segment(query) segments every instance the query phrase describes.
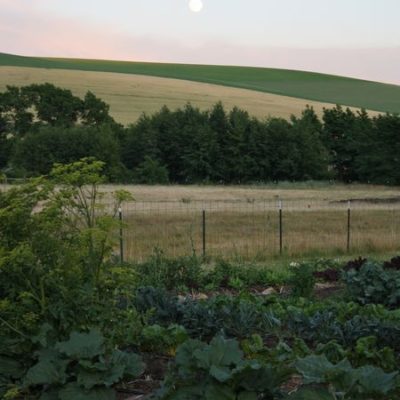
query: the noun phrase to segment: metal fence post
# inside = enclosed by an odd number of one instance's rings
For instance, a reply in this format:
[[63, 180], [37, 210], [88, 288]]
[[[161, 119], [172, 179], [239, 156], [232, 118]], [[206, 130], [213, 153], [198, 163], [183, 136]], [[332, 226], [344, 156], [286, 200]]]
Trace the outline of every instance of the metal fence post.
[[349, 254], [350, 250], [351, 232], [351, 202], [349, 199], [348, 203], [347, 218], [347, 251]]
[[120, 227], [120, 248], [120, 259], [121, 265], [124, 261], [124, 255], [123, 238], [123, 234], [122, 219], [123, 221], [122, 214], [122, 209], [120, 206], [118, 210], [119, 215]]
[[279, 200], [278, 202], [279, 214], [279, 250], [281, 256], [283, 252], [283, 219], [282, 204], [282, 200]]
[[206, 255], [206, 212], [204, 209], [202, 212], [202, 252], [204, 258]]

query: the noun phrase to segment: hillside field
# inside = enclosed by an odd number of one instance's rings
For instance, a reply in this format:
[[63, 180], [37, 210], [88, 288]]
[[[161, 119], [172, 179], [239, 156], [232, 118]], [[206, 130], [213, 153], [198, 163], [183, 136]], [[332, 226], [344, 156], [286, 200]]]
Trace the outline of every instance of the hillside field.
[[332, 104], [310, 101], [284, 96], [211, 84], [140, 75], [114, 73], [18, 67], [0, 67], [0, 91], [5, 90], [7, 85], [24, 86], [33, 83], [42, 83], [49, 82], [60, 87], [70, 89], [74, 95], [82, 97], [89, 90], [110, 105], [110, 113], [116, 121], [125, 125], [135, 122], [142, 113], [152, 114], [158, 111], [165, 105], [172, 109], [182, 107], [188, 102], [203, 110], [209, 109], [220, 100], [228, 110], [236, 106], [246, 110], [253, 116], [262, 119], [270, 116], [288, 118], [292, 115], [300, 115], [307, 105], [311, 105], [320, 116], [324, 107], [329, 108]]
[[172, 64], [112, 61], [51, 58], [25, 57], [4, 54], [0, 54], [0, 66], [24, 67], [105, 72], [153, 76], [199, 82], [239, 88], [321, 102], [351, 106], [384, 112], [400, 113], [400, 86], [316, 73], [276, 69], [246, 67]]

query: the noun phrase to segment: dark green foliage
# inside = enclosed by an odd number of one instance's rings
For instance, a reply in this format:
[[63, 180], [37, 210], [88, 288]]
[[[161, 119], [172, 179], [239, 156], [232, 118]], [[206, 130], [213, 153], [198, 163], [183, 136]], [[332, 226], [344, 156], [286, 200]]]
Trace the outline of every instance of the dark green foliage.
[[332, 166], [339, 180], [346, 182], [356, 181], [358, 177], [355, 171], [355, 160], [358, 154], [359, 150], [357, 146], [358, 142], [358, 138], [356, 137], [357, 129], [356, 130], [357, 119], [356, 115], [349, 109], [344, 110], [340, 105], [330, 109], [324, 109], [323, 122], [324, 120], [323, 133], [324, 143], [329, 150]]
[[327, 150], [321, 140], [323, 126], [318, 117], [312, 108], [308, 107], [303, 112], [301, 118], [292, 117], [292, 121], [294, 134], [294, 139], [297, 144], [298, 150], [296, 155], [299, 159], [295, 162], [297, 166], [295, 180], [325, 179], [330, 176], [325, 166], [329, 163], [329, 156]]
[[360, 180], [365, 182], [380, 183], [395, 185], [400, 184], [400, 174], [398, 166], [399, 161], [400, 141], [400, 119], [399, 115], [380, 115], [374, 118], [369, 129], [365, 129], [363, 138], [356, 143], [360, 146], [362, 152], [357, 160], [356, 167]]
[[315, 277], [314, 275], [315, 269], [313, 265], [309, 263], [301, 263], [292, 268], [293, 274], [291, 280], [292, 291], [292, 295], [296, 297], [310, 297], [313, 293], [315, 282]]
[[[182, 109], [172, 112], [166, 107], [151, 117], [143, 116], [135, 125], [128, 128], [126, 140], [123, 146], [123, 162], [134, 171], [143, 169], [143, 163], [147, 160], [158, 160], [159, 164], [167, 169], [170, 181], [181, 183], [212, 182], [239, 183], [262, 181], [320, 179], [327, 177], [328, 161], [320, 137], [320, 125], [312, 109], [308, 109], [299, 120], [294, 118], [291, 122], [278, 119], [271, 119], [264, 123], [250, 117], [248, 113], [236, 108], [227, 113], [220, 102], [207, 113], [188, 105]], [[151, 176], [147, 182], [151, 184]]]
[[171, 323], [175, 323], [184, 327], [192, 337], [203, 338], [210, 338], [220, 332], [224, 332], [229, 337], [238, 337], [242, 338], [255, 333], [273, 334], [280, 325], [280, 321], [263, 303], [262, 299], [252, 298], [236, 298], [225, 296], [217, 296], [207, 300], [199, 301], [188, 299], [181, 301], [162, 290], [151, 288], [140, 288], [136, 294], [135, 304], [138, 310], [143, 313], [151, 313], [150, 321], [155, 324], [160, 324], [167, 326]]
[[164, 289], [149, 287], [142, 287], [137, 289], [135, 296], [134, 305], [138, 311], [144, 314], [151, 312], [150, 322], [156, 324], [161, 324], [168, 325], [168, 323], [178, 322], [180, 318], [179, 306], [177, 297], [173, 296], [165, 291]]
[[376, 315], [368, 309], [363, 312], [363, 308], [355, 308], [346, 303], [345, 307], [349, 308], [349, 313], [344, 313], [334, 306], [326, 307], [322, 307], [321, 311], [313, 312], [309, 315], [303, 310], [291, 307], [282, 323], [293, 334], [312, 344], [321, 343], [327, 343], [332, 340], [336, 340], [338, 344], [347, 347], [355, 347], [359, 339], [372, 336], [377, 338], [378, 349], [389, 347], [398, 352], [400, 351], [400, 323], [398, 317], [389, 315], [386, 312], [381, 315]]
[[243, 263], [235, 264], [230, 263], [224, 260], [217, 260], [216, 264], [203, 275], [203, 284], [206, 289], [226, 288], [237, 289], [242, 289], [257, 285], [272, 285], [277, 284], [276, 277], [273, 277], [270, 269], [261, 267], [255, 265], [249, 264], [248, 265]]
[[397, 307], [400, 303], [400, 271], [393, 269], [384, 269], [380, 264], [369, 262], [362, 266], [359, 270], [351, 269], [343, 274], [343, 279], [347, 286], [348, 292], [353, 299], [362, 304], [382, 304], [389, 307]]
[[252, 117], [245, 111], [235, 107], [228, 112], [219, 102], [209, 111], [201, 111], [189, 104], [172, 112], [166, 106], [151, 116], [144, 115], [134, 124], [125, 129], [112, 120], [107, 104], [88, 91], [83, 100], [75, 96], [69, 91], [47, 83], [19, 88], [10, 86], [0, 97], [0, 168], [8, 167], [7, 174], [29, 176], [47, 173], [54, 162], [70, 162], [84, 157], [93, 156], [106, 162], [107, 174], [112, 181], [129, 181], [151, 184], [182, 183], [244, 183], [335, 179], [346, 182], [358, 181], [391, 184], [400, 184], [398, 169], [398, 138], [400, 119], [398, 115], [381, 115], [372, 118], [363, 110], [356, 113], [339, 106], [325, 110], [321, 122], [312, 108], [307, 107], [299, 118], [293, 116], [288, 120], [272, 118], [262, 121]]
[[188, 335], [184, 327], [173, 324], [166, 328], [159, 325], [155, 324], [143, 328], [139, 341], [141, 350], [160, 354], [175, 355], [176, 348], [188, 339]]
[[202, 272], [200, 259], [196, 257], [184, 257], [173, 259], [168, 258], [163, 255], [162, 252], [156, 252], [148, 261], [134, 266], [135, 269], [139, 275], [139, 281], [142, 286], [149, 286], [166, 288], [168, 290], [176, 290], [184, 288], [189, 289], [196, 289], [200, 287], [202, 282]]
[[27, 171], [27, 174], [32, 176], [43, 175], [47, 175], [50, 171], [54, 163], [69, 163], [77, 161], [89, 155], [102, 161], [106, 164], [105, 172], [111, 180], [119, 180], [123, 178], [123, 173], [124, 169], [120, 162], [119, 155], [119, 148], [112, 130], [107, 125], [100, 128], [71, 128], [49, 127], [42, 128], [37, 132], [29, 133], [21, 140], [16, 144], [15, 153], [12, 160], [13, 164]]
[[[112, 216], [102, 213], [96, 201], [100, 196], [97, 185], [104, 181], [101, 172], [104, 164], [95, 160], [85, 159], [71, 165], [56, 165], [51, 172], [52, 180], [38, 178], [26, 184], [0, 193], [0, 359], [10, 366], [10, 371], [3, 372], [0, 367], [0, 393], [21, 389], [21, 379], [32, 366], [36, 352], [41, 350], [38, 367], [30, 372], [32, 390], [43, 384], [64, 382], [67, 367], [64, 356], [60, 359], [53, 350], [73, 358], [78, 356], [91, 357], [107, 344], [114, 348], [122, 343], [132, 342], [141, 326], [140, 319], [133, 308], [119, 309], [115, 307], [122, 297], [129, 306], [133, 297], [132, 272], [119, 273], [108, 261], [113, 245], [112, 233], [120, 224]], [[108, 338], [106, 342], [96, 334], [87, 337], [80, 333], [73, 333], [68, 344], [60, 344], [55, 350], [50, 346], [61, 341], [74, 331], [87, 331], [94, 326]], [[115, 197], [117, 209], [124, 197], [124, 193], [120, 192]], [[82, 390], [78, 381], [79, 388], [73, 387], [75, 391]], [[119, 364], [121, 360], [114, 360], [113, 365]], [[15, 375], [14, 367], [21, 371]]]
[[88, 91], [84, 97], [81, 115], [82, 120], [85, 125], [94, 126], [99, 126], [105, 124], [111, 124], [114, 122], [112, 118], [109, 114], [109, 105], [100, 99], [95, 96], [92, 92]]
[[57, 87], [49, 83], [42, 84], [34, 84], [20, 88], [8, 86], [6, 91], [0, 94], [0, 113], [1, 117], [0, 132], [4, 130], [21, 135], [23, 135], [39, 126], [46, 125], [62, 127], [71, 127], [80, 122], [90, 126], [98, 126], [104, 124], [111, 124], [115, 123], [108, 113], [109, 109], [108, 105], [101, 100], [97, 98], [89, 91], [83, 100], [73, 95], [71, 91]]
[[32, 103], [23, 88], [19, 88], [11, 86], [8, 86], [6, 92], [0, 93], [1, 131], [6, 133], [11, 132], [19, 135], [23, 135], [31, 129], [33, 128], [34, 122], [34, 115], [31, 109]]
[[138, 183], [151, 184], [167, 184], [169, 181], [167, 168], [165, 166], [161, 165], [159, 161], [151, 158], [149, 156], [145, 156], [145, 158], [143, 162], [137, 166], [133, 173], [133, 177], [134, 181]]
[[215, 337], [209, 345], [196, 340], [189, 340], [178, 348], [175, 363], [170, 370], [162, 388], [156, 397], [160, 399], [191, 399], [224, 400], [259, 399], [272, 400], [278, 398], [280, 392], [279, 387], [288, 376], [287, 371], [255, 361], [245, 360], [242, 352], [239, 347], [239, 343], [235, 340], [227, 340], [222, 337]]
[[[345, 400], [367, 399], [371, 396], [380, 396], [385, 395], [392, 391], [396, 386], [396, 382], [397, 372], [389, 373], [385, 373], [382, 369], [371, 366], [365, 366], [355, 369], [352, 366], [349, 361], [345, 359], [336, 364], [329, 362], [325, 356], [316, 356], [312, 355], [300, 360], [295, 363], [297, 370], [302, 374], [304, 384], [328, 384], [329, 388], [323, 398], [337, 399], [338, 397]], [[318, 399], [322, 398], [315, 395], [307, 398], [312, 399]], [[332, 395], [329, 398], [328, 394]]]
[[[296, 181], [333, 178], [346, 182], [357, 181], [395, 184], [399, 182], [396, 169], [399, 116], [391, 115], [370, 118], [366, 112], [362, 110], [356, 114], [349, 109], [344, 110], [339, 106], [324, 111], [322, 123], [318, 118], [312, 108], [306, 108], [300, 118], [292, 117], [290, 121], [277, 118], [271, 118], [263, 122], [250, 117], [245, 111], [235, 108], [228, 113], [219, 102], [207, 114], [189, 105], [174, 112], [165, 107], [159, 112], [150, 117], [144, 116], [133, 126], [128, 129], [123, 152], [123, 161], [128, 168], [135, 170], [148, 156], [167, 169], [170, 181], [180, 183], [212, 182], [236, 183], [276, 181], [288, 180]], [[376, 143], [381, 143], [380, 150], [376, 151]], [[388, 158], [385, 154], [393, 155]]]
[[72, 332], [68, 340], [49, 345], [37, 352], [37, 363], [28, 370], [23, 382], [25, 391], [31, 387], [37, 390], [41, 388], [42, 396], [50, 395], [59, 400], [75, 398], [111, 399], [115, 397], [115, 392], [111, 387], [125, 377], [135, 378], [141, 375], [143, 371], [143, 365], [139, 356], [133, 353], [126, 353], [119, 350], [106, 350], [104, 337], [96, 329], [86, 333]]
[[77, 122], [83, 107], [82, 101], [77, 97], [73, 96], [72, 92], [69, 90], [58, 88], [51, 84], [47, 83], [43, 84], [34, 84], [21, 89], [21, 94], [29, 99], [29, 106], [35, 109], [34, 114], [38, 120], [43, 122], [52, 126], [68, 127], [72, 126]]

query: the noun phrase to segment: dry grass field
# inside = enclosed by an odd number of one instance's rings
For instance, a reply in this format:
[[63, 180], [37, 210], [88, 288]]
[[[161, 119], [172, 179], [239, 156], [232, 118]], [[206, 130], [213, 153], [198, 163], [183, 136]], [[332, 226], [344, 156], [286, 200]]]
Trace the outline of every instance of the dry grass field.
[[[184, 106], [188, 102], [204, 110], [221, 100], [227, 109], [237, 106], [248, 111], [252, 115], [259, 118], [265, 118], [269, 116], [288, 118], [293, 114], [298, 116], [307, 104], [313, 107], [320, 115], [324, 107], [331, 108], [332, 104], [312, 101], [242, 89], [204, 83], [200, 83], [175, 79], [157, 77], [106, 72], [99, 72], [0, 66], [0, 92], [8, 85], [24, 86], [33, 83], [42, 83], [49, 82], [61, 87], [69, 89], [75, 94], [82, 97], [89, 90], [109, 104], [111, 114], [118, 122], [125, 124], [134, 123], [143, 112], [150, 114], [155, 112], [165, 105], [173, 109]], [[378, 114], [373, 111], [371, 115]]]
[[224, 186], [206, 185], [169, 185], [165, 186], [159, 185], [108, 185], [101, 189], [105, 191], [114, 191], [120, 189], [125, 189], [132, 193], [136, 201], [149, 202], [164, 202], [173, 201], [177, 202], [214, 201], [248, 202], [259, 201], [270, 201], [278, 198], [295, 201], [346, 201], [350, 199], [389, 199], [400, 196], [400, 187], [357, 184], [333, 184], [321, 182], [289, 183], [282, 182], [277, 184]]
[[[203, 253], [203, 209], [206, 217], [206, 252], [208, 256], [264, 261], [272, 259], [279, 255], [279, 219], [278, 200], [282, 199], [283, 211], [283, 256], [298, 258], [306, 256], [332, 256], [345, 255], [347, 251], [347, 218], [348, 200], [351, 200], [350, 248], [353, 255], [382, 254], [395, 254], [400, 252], [400, 191], [399, 187], [313, 183], [284, 183], [259, 186], [178, 186], [108, 185], [101, 187], [102, 192], [109, 193], [119, 189], [125, 189], [132, 193], [136, 200], [123, 205], [125, 260], [145, 260], [158, 248], [171, 257]], [[2, 185], [0, 189], [5, 190], [10, 186]], [[116, 252], [118, 239], [116, 234]]]
[[[283, 200], [283, 254], [289, 257], [300, 257], [310, 255], [334, 255], [347, 254], [347, 201], [351, 200], [351, 224], [350, 237], [351, 253], [360, 255], [375, 253], [391, 254], [400, 250], [400, 189], [394, 187], [359, 185], [310, 184], [281, 184], [277, 185], [230, 187], [203, 186], [125, 186], [138, 201], [124, 205], [123, 214], [126, 225], [124, 229], [125, 257], [131, 260], [144, 260], [157, 248], [171, 256], [190, 255], [193, 251], [202, 255], [202, 241], [203, 231], [202, 210], [206, 210], [206, 255], [249, 260], [267, 260], [279, 255], [279, 223], [278, 198]], [[118, 186], [109, 186], [102, 189], [108, 191], [123, 188]]]
[[[276, 257], [279, 253], [279, 221], [278, 212], [269, 211], [263, 212], [250, 210], [244, 211], [206, 211], [206, 255], [214, 257], [234, 258], [246, 260], [266, 260]], [[125, 248], [125, 258], [132, 260], [143, 260], [150, 256], [156, 247], [172, 257], [195, 254], [201, 255], [203, 250], [202, 233], [202, 213], [190, 210], [186, 212], [162, 212], [131, 213], [125, 219], [126, 227], [124, 232]], [[347, 250], [347, 212], [338, 210], [326, 211], [302, 211], [283, 211], [283, 254], [290, 257], [300, 257], [312, 255], [336, 256], [345, 254]], [[389, 210], [352, 210], [350, 245], [351, 252], [361, 255], [373, 253], [394, 253], [400, 250], [400, 209], [395, 209]]]

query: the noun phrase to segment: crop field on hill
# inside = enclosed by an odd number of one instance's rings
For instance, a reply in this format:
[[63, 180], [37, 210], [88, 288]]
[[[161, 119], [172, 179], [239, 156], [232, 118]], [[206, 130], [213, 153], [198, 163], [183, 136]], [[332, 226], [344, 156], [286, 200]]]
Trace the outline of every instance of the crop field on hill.
[[27, 57], [0, 54], [0, 65], [54, 69], [65, 69], [145, 75], [201, 82], [247, 89], [298, 98], [357, 107], [386, 112], [400, 112], [400, 86], [316, 73], [275, 69], [246, 67], [200, 65], [171, 64], [96, 60], [64, 59]]
[[143, 112], [150, 114], [158, 111], [165, 105], [172, 109], [182, 107], [188, 102], [201, 109], [210, 109], [217, 101], [222, 101], [227, 110], [236, 106], [244, 109], [257, 118], [263, 118], [269, 116], [288, 118], [292, 115], [300, 115], [307, 105], [313, 106], [317, 113], [321, 115], [323, 107], [330, 108], [332, 104], [311, 101], [249, 90], [210, 84], [149, 76], [111, 73], [34, 68], [16, 67], [0, 67], [0, 91], [5, 90], [7, 85], [23, 86], [33, 83], [41, 83], [50, 82], [57, 86], [69, 89], [77, 96], [83, 97], [88, 90], [92, 91], [96, 96], [102, 98], [110, 107], [110, 113], [117, 121], [123, 124], [134, 123]]

